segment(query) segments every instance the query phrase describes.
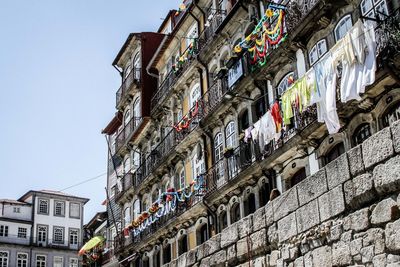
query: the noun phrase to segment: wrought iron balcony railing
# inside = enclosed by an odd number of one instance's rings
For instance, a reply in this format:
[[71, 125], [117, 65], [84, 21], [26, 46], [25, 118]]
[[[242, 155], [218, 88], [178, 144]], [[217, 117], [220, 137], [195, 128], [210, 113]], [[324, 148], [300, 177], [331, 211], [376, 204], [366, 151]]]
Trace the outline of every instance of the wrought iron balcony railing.
[[139, 85], [141, 81], [141, 68], [135, 68], [130, 71], [130, 73], [125, 78], [122, 83], [116, 94], [116, 104], [117, 110], [123, 102], [128, 98], [130, 91], [132, 85], [134, 84]]
[[197, 41], [194, 41], [192, 45], [188, 47], [181, 56], [185, 59], [181, 62], [177, 62], [171, 71], [166, 75], [165, 79], [161, 82], [157, 91], [154, 95], [151, 100], [151, 108], [154, 109], [157, 105], [157, 104], [163, 100], [165, 96], [169, 93], [172, 87], [180, 77], [187, 69], [195, 58], [195, 54], [197, 53]]
[[121, 148], [127, 144], [132, 136], [142, 123], [143, 119], [142, 117], [134, 117], [130, 119], [130, 120], [124, 127], [122, 131], [117, 135], [116, 139], [115, 148], [115, 152], [118, 152]]
[[206, 16], [208, 19], [207, 23], [204, 29], [200, 35], [198, 39], [198, 47], [200, 53], [204, 48], [208, 46], [215, 36], [215, 33], [225, 19], [227, 13], [226, 10], [217, 9], [213, 9], [211, 8], [206, 12]]
[[267, 159], [277, 150], [312, 123], [316, 121], [317, 116], [315, 105], [305, 110], [302, 114], [295, 118], [293, 126], [287, 130], [282, 132], [278, 141], [272, 140], [270, 143], [261, 145], [252, 141], [246, 142], [241, 141], [239, 146], [234, 149], [233, 153], [226, 158], [221, 159], [217, 162], [206, 172], [205, 176], [207, 187], [206, 197], [220, 188], [234, 180], [241, 173], [257, 161], [261, 161]]

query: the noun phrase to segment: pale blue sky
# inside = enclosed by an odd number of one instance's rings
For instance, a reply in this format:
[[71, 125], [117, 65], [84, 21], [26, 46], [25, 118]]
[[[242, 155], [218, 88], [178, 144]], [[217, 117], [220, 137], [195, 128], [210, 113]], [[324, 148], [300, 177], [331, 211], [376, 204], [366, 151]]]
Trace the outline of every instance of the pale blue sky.
[[[130, 32], [156, 31], [169, 10], [179, 7], [180, 0], [155, 0], [151, 1], [123, 0], [0, 0], [0, 167], [1, 175], [0, 198], [17, 198], [27, 191], [45, 189], [60, 190], [106, 171], [106, 157], [107, 149], [105, 139], [100, 133], [115, 113], [115, 93], [120, 84], [119, 73], [110, 65]], [[105, 197], [106, 176], [99, 179], [71, 189], [66, 192], [92, 199], [86, 206], [85, 222], [98, 211], [106, 207], [99, 205]]]

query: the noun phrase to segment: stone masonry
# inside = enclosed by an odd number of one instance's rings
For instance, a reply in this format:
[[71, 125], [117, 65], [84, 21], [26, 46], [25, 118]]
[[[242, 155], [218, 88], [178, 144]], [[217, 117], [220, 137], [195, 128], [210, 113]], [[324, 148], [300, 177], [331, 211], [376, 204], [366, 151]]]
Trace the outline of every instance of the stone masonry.
[[176, 260], [163, 266], [173, 267], [178, 266], [236, 266], [273, 267], [364, 266], [400, 266], [400, 125], [400, 121], [389, 128], [384, 129], [369, 138], [361, 145], [354, 148], [306, 179], [251, 215], [228, 227], [205, 243], [182, 255]]

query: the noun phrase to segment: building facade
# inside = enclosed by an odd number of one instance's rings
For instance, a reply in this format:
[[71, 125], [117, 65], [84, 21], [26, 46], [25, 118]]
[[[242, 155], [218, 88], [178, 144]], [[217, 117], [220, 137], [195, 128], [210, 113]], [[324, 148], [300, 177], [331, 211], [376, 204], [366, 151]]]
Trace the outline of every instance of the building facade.
[[80, 266], [79, 259], [77, 252], [82, 244], [83, 237], [82, 228], [83, 224], [84, 204], [89, 200], [87, 199], [66, 194], [56, 191], [43, 190], [39, 191], [30, 191], [25, 194], [18, 200], [1, 200], [0, 215], [0, 266], [38, 266], [42, 267], [49, 266], [69, 266], [73, 267]]
[[119, 88], [117, 95], [117, 114], [104, 130], [110, 141], [108, 190], [112, 197], [109, 205], [115, 227], [113, 248], [119, 263], [125, 266], [168, 266], [236, 223], [267, 205], [272, 199], [288, 192], [376, 133], [399, 119], [399, 32], [395, 26], [399, 20], [398, 1], [382, 0], [332, 1], [238, 1], [230, 0], [216, 1], [194, 0], [184, 2], [179, 10], [169, 12], [156, 34], [159, 38], [149, 58], [143, 59], [143, 51], [138, 48], [141, 39], [129, 37], [114, 63], [122, 74], [124, 88], [133, 70], [138, 69], [152, 81], [148, 83], [138, 82], [129, 86], [127, 100], [123, 102]]

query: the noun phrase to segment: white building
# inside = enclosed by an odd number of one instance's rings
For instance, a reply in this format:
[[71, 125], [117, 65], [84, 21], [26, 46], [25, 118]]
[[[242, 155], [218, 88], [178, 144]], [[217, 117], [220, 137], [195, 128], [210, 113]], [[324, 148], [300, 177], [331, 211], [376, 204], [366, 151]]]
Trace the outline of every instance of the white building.
[[84, 204], [88, 202], [88, 199], [69, 195], [61, 192], [45, 190], [37, 191], [31, 190], [17, 200], [0, 199], [0, 267], [11, 267], [15, 266], [22, 267], [32, 266], [41, 267], [53, 266], [54, 267], [79, 267], [78, 250], [82, 244], [83, 234], [81, 229], [83, 225]]

